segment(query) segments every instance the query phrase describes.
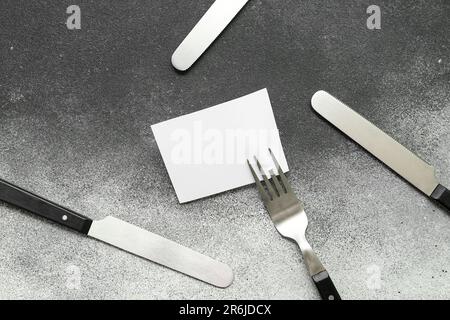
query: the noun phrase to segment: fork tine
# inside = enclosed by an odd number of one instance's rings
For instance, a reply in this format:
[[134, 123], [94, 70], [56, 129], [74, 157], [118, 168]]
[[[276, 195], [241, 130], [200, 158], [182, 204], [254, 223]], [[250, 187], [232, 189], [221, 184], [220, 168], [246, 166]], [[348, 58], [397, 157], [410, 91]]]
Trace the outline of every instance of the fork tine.
[[275, 163], [277, 170], [284, 188], [285, 188], [286, 192], [292, 192], [291, 186], [290, 185], [280, 165], [274, 155], [271, 149], [269, 147], [269, 153], [270, 153], [274, 163]]
[[250, 163], [250, 162], [247, 158], [247, 162], [253, 176], [255, 180], [256, 184], [256, 185], [261, 196], [265, 202], [270, 200], [270, 199], [266, 191], [260, 181], [251, 164]]
[[265, 173], [259, 161], [255, 155], [254, 159], [255, 158], [258, 168], [264, 180], [269, 193], [271, 197], [271, 199], [274, 199], [276, 195], [275, 191], [272, 186]]
[[271, 176], [271, 179], [274, 183], [275, 187], [277, 191], [280, 196], [285, 193], [283, 188], [280, 184], [278, 179], [274, 171], [272, 170], [269, 171], [269, 172]]

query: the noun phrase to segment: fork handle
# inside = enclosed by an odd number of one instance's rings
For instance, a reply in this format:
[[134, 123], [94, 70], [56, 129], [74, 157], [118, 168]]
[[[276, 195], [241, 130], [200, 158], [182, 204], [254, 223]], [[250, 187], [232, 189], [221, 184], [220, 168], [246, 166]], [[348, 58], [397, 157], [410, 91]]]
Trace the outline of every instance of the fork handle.
[[342, 300], [330, 277], [327, 271], [325, 270], [321, 272], [312, 276], [312, 278], [323, 300]]
[[310, 246], [304, 235], [302, 235], [296, 239], [299, 246], [304, 257], [306, 265], [311, 276], [323, 300], [341, 300], [340, 296], [335, 287], [328, 273], [325, 268], [322, 264], [320, 260]]

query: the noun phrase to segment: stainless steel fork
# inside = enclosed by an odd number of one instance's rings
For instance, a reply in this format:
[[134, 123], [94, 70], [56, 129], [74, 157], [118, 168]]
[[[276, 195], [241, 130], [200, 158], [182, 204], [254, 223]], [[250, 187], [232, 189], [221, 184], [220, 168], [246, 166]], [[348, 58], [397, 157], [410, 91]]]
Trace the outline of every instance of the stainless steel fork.
[[269, 180], [256, 156], [255, 158], [258, 168], [264, 180], [265, 187], [261, 182], [249, 161], [248, 162], [249, 167], [256, 182], [257, 187], [267, 209], [276, 228], [281, 235], [287, 238], [294, 240], [299, 245], [309, 272], [322, 298], [326, 300], [339, 300], [341, 299], [328, 273], [314, 252], [306, 239], [305, 233], [308, 225], [307, 217], [302, 202], [297, 198], [292, 189], [278, 162], [270, 149], [268, 150], [276, 166], [278, 172], [278, 176], [270, 169], [270, 176]]

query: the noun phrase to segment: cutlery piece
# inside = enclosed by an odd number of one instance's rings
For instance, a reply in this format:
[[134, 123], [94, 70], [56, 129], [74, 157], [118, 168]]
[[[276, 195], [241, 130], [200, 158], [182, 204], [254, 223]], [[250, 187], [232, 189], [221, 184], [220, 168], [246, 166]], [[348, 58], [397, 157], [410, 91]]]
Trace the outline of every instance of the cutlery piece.
[[184, 71], [191, 67], [194, 63], [212, 43], [219, 35], [249, 0], [216, 0], [209, 9], [186, 37], [172, 55], [172, 64], [177, 70]]
[[97, 239], [134, 254], [170, 268], [218, 287], [228, 287], [233, 280], [233, 272], [228, 266], [211, 258], [150, 232], [116, 218], [109, 216], [101, 220], [94, 221], [71, 210], [63, 207], [0, 179], [0, 200], [1, 200], [63, 225], [81, 233]]
[[271, 179], [267, 177], [259, 161], [255, 158], [259, 170], [263, 178], [265, 186], [261, 183], [249, 160], [248, 165], [255, 180], [257, 187], [272, 220], [276, 228], [281, 235], [297, 242], [300, 248], [309, 272], [323, 300], [341, 300], [340, 296], [335, 287], [328, 273], [312, 249], [307, 240], [305, 234], [308, 224], [308, 220], [302, 202], [297, 198], [292, 189], [277, 160], [269, 148], [269, 152], [275, 164], [278, 175], [272, 170], [270, 171]]
[[435, 169], [403, 146], [370, 122], [346, 105], [325, 91], [318, 91], [313, 96], [311, 102], [312, 106], [318, 113], [360, 145], [425, 194], [435, 200], [448, 209], [450, 209], [450, 191], [439, 183], [436, 177]]

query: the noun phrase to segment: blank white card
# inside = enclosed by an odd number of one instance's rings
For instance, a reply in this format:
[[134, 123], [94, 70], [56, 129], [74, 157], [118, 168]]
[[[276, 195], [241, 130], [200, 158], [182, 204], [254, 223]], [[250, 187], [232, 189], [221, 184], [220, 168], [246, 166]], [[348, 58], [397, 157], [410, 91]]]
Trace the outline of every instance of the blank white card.
[[180, 204], [253, 183], [255, 183], [247, 164], [248, 158], [254, 166], [254, 156], [258, 157], [267, 174], [271, 169], [275, 169], [268, 150], [270, 148], [279, 162], [284, 172], [288, 171], [288, 167], [281, 143], [267, 89], [263, 89], [249, 95], [196, 112], [153, 125], [152, 130]]

